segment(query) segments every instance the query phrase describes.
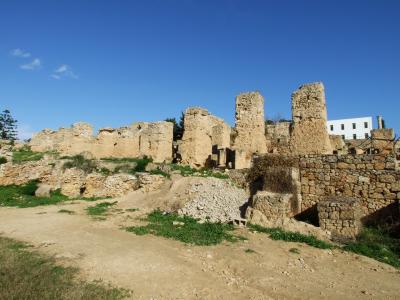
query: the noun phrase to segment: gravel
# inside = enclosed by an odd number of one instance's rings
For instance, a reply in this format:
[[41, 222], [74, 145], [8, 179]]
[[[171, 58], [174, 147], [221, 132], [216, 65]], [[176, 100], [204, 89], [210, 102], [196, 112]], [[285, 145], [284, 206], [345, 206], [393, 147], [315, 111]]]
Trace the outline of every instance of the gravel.
[[192, 184], [187, 191], [191, 196], [191, 200], [184, 205], [185, 206], [178, 211], [179, 214], [187, 215], [205, 221], [226, 223], [232, 220], [241, 218], [240, 207], [244, 205], [248, 200], [248, 196], [245, 191], [245, 190], [235, 187], [230, 181], [213, 178], [208, 178], [201, 182]]

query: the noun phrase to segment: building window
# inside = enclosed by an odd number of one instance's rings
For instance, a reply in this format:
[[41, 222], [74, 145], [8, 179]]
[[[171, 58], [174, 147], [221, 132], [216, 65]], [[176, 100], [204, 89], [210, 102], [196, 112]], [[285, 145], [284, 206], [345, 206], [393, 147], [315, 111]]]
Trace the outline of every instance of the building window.
[[352, 128], [355, 129], [356, 129], [356, 123], [352, 123]]
[[334, 130], [334, 126], [332, 125], [330, 125], [330, 130], [333, 131]]
[[368, 122], [364, 122], [364, 128], [368, 128]]
[[344, 130], [345, 129], [344, 124], [341, 124], [341, 130]]
[[365, 138], [368, 139], [369, 138], [369, 134], [367, 133], [365, 133]]
[[342, 139], [345, 140], [345, 135], [342, 135]]
[[353, 134], [353, 139], [357, 139], [357, 135], [355, 134]]

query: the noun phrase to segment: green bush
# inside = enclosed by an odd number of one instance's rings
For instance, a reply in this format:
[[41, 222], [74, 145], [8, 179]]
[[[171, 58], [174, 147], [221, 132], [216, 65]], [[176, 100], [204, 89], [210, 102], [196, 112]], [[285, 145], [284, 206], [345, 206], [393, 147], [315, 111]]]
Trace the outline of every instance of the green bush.
[[217, 172], [211, 169], [207, 168], [196, 169], [189, 166], [190, 165], [185, 165], [171, 164], [171, 166], [172, 170], [179, 171], [181, 175], [185, 177], [188, 176], [209, 177], [213, 177], [221, 179], [226, 179], [230, 177], [226, 174], [219, 172]]
[[123, 171], [130, 174], [134, 174], [137, 172], [145, 172], [146, 166], [153, 161], [152, 159], [146, 156], [142, 157], [144, 158], [102, 158], [101, 160], [117, 163], [134, 163], [137, 165], [134, 167], [130, 166], [132, 165], [127, 164], [120, 166], [118, 166], [115, 170], [115, 172]]
[[245, 238], [238, 236], [229, 233], [235, 229], [232, 225], [217, 223], [209, 223], [211, 222], [199, 223], [196, 219], [186, 216], [180, 216], [174, 213], [164, 213], [158, 210], [156, 210], [148, 215], [145, 220], [149, 222], [146, 226], [129, 227], [125, 229], [129, 232], [132, 232], [138, 235], [152, 234], [154, 235], [177, 240], [185, 243], [197, 245], [213, 245], [218, 244], [225, 240], [232, 242], [234, 242]]
[[7, 163], [7, 159], [4, 157], [0, 157], [0, 165], [3, 164]]

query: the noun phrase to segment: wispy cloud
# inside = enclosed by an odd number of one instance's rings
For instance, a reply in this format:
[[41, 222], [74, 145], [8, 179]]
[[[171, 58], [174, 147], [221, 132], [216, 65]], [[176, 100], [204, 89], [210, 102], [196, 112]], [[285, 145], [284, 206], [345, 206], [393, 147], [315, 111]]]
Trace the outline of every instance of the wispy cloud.
[[63, 64], [56, 69], [51, 76], [53, 78], [58, 80], [62, 78], [67, 78], [78, 79], [79, 77], [73, 72], [71, 67], [65, 64]]
[[17, 48], [10, 51], [10, 53], [11, 55], [16, 57], [27, 58], [31, 56], [31, 54], [30, 53], [23, 50], [19, 48]]
[[41, 63], [40, 59], [36, 58], [33, 61], [27, 64], [20, 65], [20, 68], [24, 70], [35, 70], [40, 68], [41, 67]]

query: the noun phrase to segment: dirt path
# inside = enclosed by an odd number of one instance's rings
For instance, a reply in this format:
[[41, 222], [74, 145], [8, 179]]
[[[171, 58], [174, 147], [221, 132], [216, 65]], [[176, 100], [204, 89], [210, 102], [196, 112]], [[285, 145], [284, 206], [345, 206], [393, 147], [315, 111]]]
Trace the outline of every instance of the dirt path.
[[[151, 236], [138, 236], [124, 231], [120, 227], [135, 223], [134, 218], [144, 212], [148, 199], [160, 197], [156, 194], [148, 196], [136, 192], [118, 200], [118, 208], [142, 207], [139, 212], [116, 211], [104, 221], [96, 221], [86, 215], [84, 208], [94, 203], [84, 202], [54, 206], [21, 209], [13, 208], [0, 208], [0, 232], [5, 236], [29, 242], [41, 251], [55, 255], [63, 263], [80, 267], [84, 277], [91, 279], [103, 279], [117, 286], [131, 289], [134, 293], [133, 299], [400, 299], [400, 274], [398, 270], [367, 258], [337, 251], [321, 250], [295, 243], [289, 243], [270, 240], [266, 235], [242, 230], [241, 234], [249, 238], [247, 242], [227, 243], [210, 247], [188, 246], [179, 242]], [[62, 208], [75, 211], [75, 215], [57, 213]], [[300, 250], [300, 254], [290, 253], [289, 249], [295, 247]], [[254, 253], [245, 252], [246, 249], [253, 249]]]

